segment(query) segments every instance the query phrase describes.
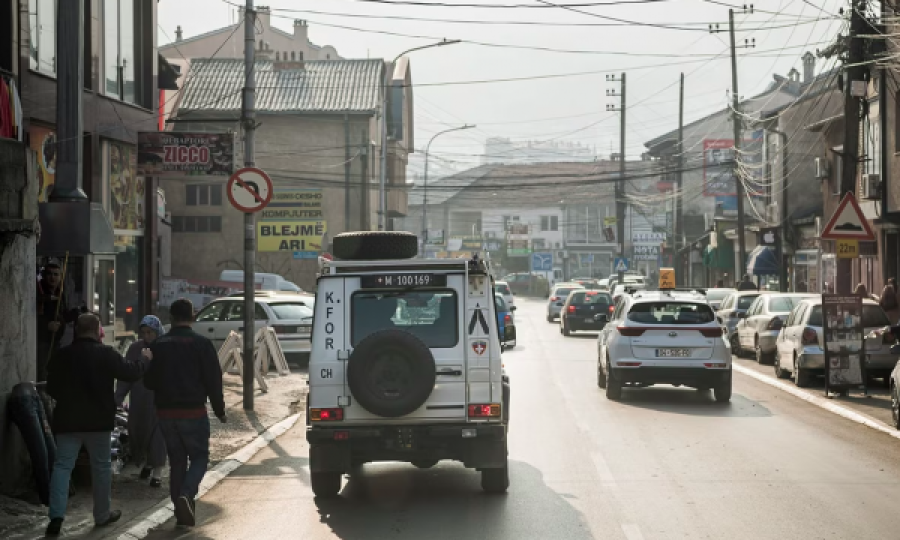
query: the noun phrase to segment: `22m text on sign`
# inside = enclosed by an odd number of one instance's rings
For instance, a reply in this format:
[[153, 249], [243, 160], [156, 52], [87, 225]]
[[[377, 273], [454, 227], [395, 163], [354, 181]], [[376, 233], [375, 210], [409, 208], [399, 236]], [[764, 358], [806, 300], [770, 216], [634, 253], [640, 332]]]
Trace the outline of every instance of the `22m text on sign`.
[[322, 251], [322, 238], [327, 233], [326, 222], [321, 220], [317, 221], [261, 221], [257, 223], [257, 248], [259, 252], [284, 252], [307, 251]]

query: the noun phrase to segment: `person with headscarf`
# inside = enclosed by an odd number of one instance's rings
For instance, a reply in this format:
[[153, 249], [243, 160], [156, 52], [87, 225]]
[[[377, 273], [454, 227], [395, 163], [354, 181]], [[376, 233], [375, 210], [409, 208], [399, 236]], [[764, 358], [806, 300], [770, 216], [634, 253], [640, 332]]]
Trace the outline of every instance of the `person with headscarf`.
[[[137, 463], [144, 463], [139, 477], [145, 480], [149, 478], [151, 487], [160, 487], [162, 474], [166, 461], [166, 448], [163, 435], [159, 428], [155, 406], [154, 392], [146, 388], [142, 381], [128, 382], [119, 380], [117, 384], [116, 393], [116, 403], [121, 406], [126, 396], [130, 394], [128, 420], [129, 442], [132, 455]], [[126, 360], [135, 361], [140, 358], [142, 350], [146, 348], [165, 333], [161, 322], [156, 316], [148, 315], [141, 320], [139, 327], [140, 339], [131, 345], [126, 354]]]

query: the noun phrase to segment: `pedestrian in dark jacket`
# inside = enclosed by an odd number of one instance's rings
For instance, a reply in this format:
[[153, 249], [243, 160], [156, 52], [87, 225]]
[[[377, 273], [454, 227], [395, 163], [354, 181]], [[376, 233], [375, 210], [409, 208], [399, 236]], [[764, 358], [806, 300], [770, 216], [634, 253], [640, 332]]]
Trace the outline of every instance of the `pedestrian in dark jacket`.
[[41, 272], [42, 276], [37, 285], [37, 333], [38, 346], [37, 351], [37, 381], [47, 381], [47, 368], [50, 358], [57, 353], [65, 333], [67, 325], [73, 323], [81, 312], [74, 305], [69, 291], [64, 291], [62, 269], [57, 259], [50, 259], [45, 265]]
[[[129, 444], [133, 458], [138, 463], [144, 463], [139, 477], [145, 480], [149, 478], [150, 487], [160, 487], [162, 474], [166, 461], [166, 449], [164, 439], [158, 424], [153, 391], [146, 388], [142, 380], [132, 382], [119, 381], [116, 388], [116, 401], [119, 406], [123, 404], [125, 397], [129, 395], [128, 426]], [[140, 321], [139, 332], [142, 339], [132, 344], [125, 355], [127, 361], [139, 358], [142, 350], [165, 333], [161, 321], [153, 315], [147, 315]]]
[[751, 290], [758, 290], [758, 286], [753, 282], [749, 274], [745, 274], [742, 279], [742, 280], [738, 285], [736, 289], [740, 291]]
[[146, 367], [146, 358], [129, 363], [114, 349], [100, 342], [100, 320], [95, 314], [87, 313], [77, 317], [74, 342], [54, 355], [48, 367], [47, 393], [57, 401], [51, 425], [56, 437], [57, 451], [51, 478], [48, 535], [56, 535], [60, 533], [66, 509], [70, 477], [82, 445], [86, 448], [90, 457], [94, 503], [93, 514], [96, 527], [101, 527], [119, 520], [122, 511], [111, 509], [111, 433], [114, 428], [116, 408], [114, 393], [116, 379], [133, 381], [141, 377]]
[[216, 350], [209, 339], [194, 332], [191, 327], [193, 322], [193, 306], [188, 299], [177, 299], [170, 307], [172, 329], [151, 344], [153, 361], [144, 378], [145, 386], [154, 391], [158, 420], [165, 440], [170, 466], [170, 495], [175, 507], [175, 515], [179, 525], [193, 526], [195, 522], [195, 499], [208, 466], [210, 427], [206, 404], [208, 399], [217, 418], [222, 422], [226, 421], [221, 372]]

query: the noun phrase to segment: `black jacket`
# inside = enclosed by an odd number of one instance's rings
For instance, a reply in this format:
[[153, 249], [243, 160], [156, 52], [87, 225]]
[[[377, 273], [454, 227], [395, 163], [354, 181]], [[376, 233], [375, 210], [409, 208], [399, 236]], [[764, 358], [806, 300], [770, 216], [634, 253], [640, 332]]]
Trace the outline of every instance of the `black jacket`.
[[128, 362], [114, 349], [90, 338], [76, 338], [72, 344], [59, 350], [51, 359], [48, 369], [47, 391], [56, 401], [53, 417], [53, 432], [58, 433], [113, 431], [116, 411], [115, 393], [115, 380], [134, 381], [140, 379], [146, 369], [147, 361]]
[[190, 327], [173, 327], [171, 331], [155, 340], [150, 347], [153, 354], [153, 360], [143, 380], [144, 385], [155, 392], [155, 401], [157, 410], [173, 409], [189, 409], [204, 408], [208, 398], [216, 415], [222, 417], [225, 413], [223, 394], [222, 373], [216, 350], [209, 339], [196, 333]]
[[737, 285], [737, 290], [742, 291], [758, 291], [759, 289], [757, 285], [751, 281], [742, 281]]

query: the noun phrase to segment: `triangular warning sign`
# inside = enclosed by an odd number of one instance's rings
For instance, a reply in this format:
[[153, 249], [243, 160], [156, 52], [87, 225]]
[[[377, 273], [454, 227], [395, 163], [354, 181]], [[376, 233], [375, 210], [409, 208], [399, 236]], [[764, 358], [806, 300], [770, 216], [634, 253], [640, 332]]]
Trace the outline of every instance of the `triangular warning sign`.
[[874, 241], [875, 237], [872, 230], [852, 193], [847, 193], [842, 200], [831, 218], [822, 231], [821, 238], [833, 240], [844, 239], [853, 239], [867, 241]]
[[627, 266], [624, 261], [620, 259], [616, 267], [616, 271], [619, 272], [623, 272], [627, 271]]

